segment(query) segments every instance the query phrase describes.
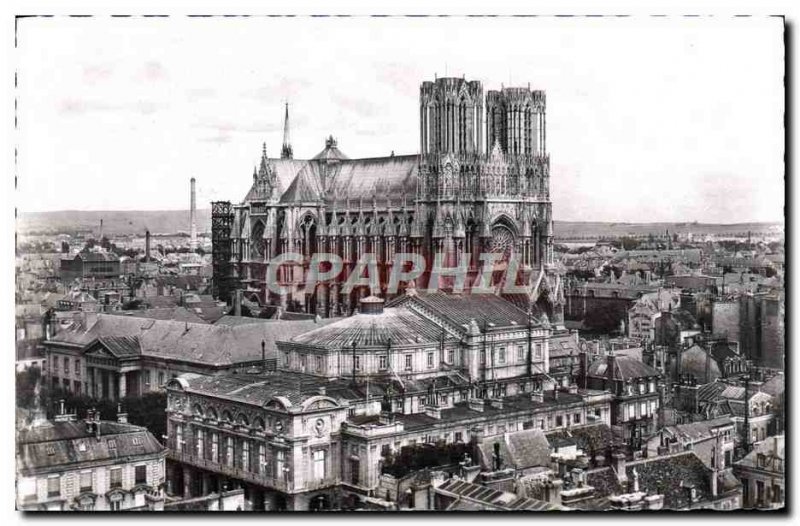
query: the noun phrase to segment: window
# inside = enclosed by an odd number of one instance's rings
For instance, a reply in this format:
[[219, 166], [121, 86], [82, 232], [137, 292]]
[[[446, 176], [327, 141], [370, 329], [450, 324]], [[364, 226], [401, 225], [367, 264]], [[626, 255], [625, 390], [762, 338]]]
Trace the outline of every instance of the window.
[[64, 357], [63, 360], [63, 368], [65, 375], [68, 375], [69, 373], [69, 359], [68, 357]]
[[486, 354], [485, 350], [482, 350], [480, 354], [480, 361], [481, 365], [485, 365], [486, 361]]
[[639, 394], [645, 394], [645, 387], [646, 387], [644, 383], [640, 383], [638, 384], [639, 390]]
[[323, 368], [322, 356], [317, 356], [315, 357], [316, 363], [316, 369], [317, 371], [321, 371]]
[[75, 371], [75, 376], [80, 376], [80, 360], [76, 359], [75, 362], [74, 373]]
[[48, 497], [56, 497], [60, 496], [61, 492], [61, 484], [60, 475], [55, 475], [57, 476], [52, 476], [47, 479], [47, 485]]
[[111, 468], [110, 471], [110, 488], [118, 488], [122, 487], [122, 468]]
[[428, 368], [432, 368], [434, 364], [434, 353], [432, 352], [428, 352], [427, 355], [427, 366]]
[[284, 471], [284, 467], [285, 463], [286, 455], [285, 451], [281, 450], [276, 452], [275, 463], [275, 478], [282, 478], [285, 476]]
[[164, 372], [159, 372], [158, 375], [158, 381], [159, 387], [164, 385]]
[[211, 459], [214, 463], [219, 461], [219, 437], [218, 433], [212, 432], [211, 437]]
[[413, 358], [411, 354], [406, 354], [405, 357], [405, 369], [407, 370], [411, 370], [412, 368], [412, 358]]
[[58, 357], [53, 357], [52, 364], [52, 368], [53, 372], [58, 372], [59, 369], [58, 364]]
[[264, 444], [259, 444], [258, 449], [258, 462], [257, 471], [261, 473], [265, 472], [264, 467], [266, 464], [266, 449]]
[[498, 353], [498, 361], [501, 365], [506, 363], [506, 351], [505, 347], [500, 347]]
[[459, 432], [455, 432], [454, 436], [454, 440], [457, 444], [458, 443], [462, 442], [462, 438], [463, 438], [462, 432], [458, 431]]
[[121, 500], [115, 500], [110, 502], [110, 509], [113, 511], [120, 511], [121, 509]]
[[556, 427], [561, 427], [563, 424], [563, 416], [561, 415], [557, 415], [556, 418]]
[[384, 370], [388, 368], [388, 356], [384, 355], [380, 355], [382, 356], [379, 356], [379, 366], [380, 370]]
[[651, 393], [655, 393], [655, 381], [651, 380], [649, 383], [649, 392]]
[[140, 465], [135, 467], [135, 484], [139, 485], [140, 484], [146, 484], [147, 480], [147, 465]]
[[176, 426], [176, 439], [177, 449], [182, 452], [184, 451], [183, 442], [184, 444], [183, 437], [183, 424], [178, 423]]
[[354, 369], [356, 370], [360, 370], [361, 366], [360, 361], [360, 356], [355, 356], [353, 357], [354, 363]]
[[525, 358], [524, 353], [524, 348], [522, 345], [518, 345], [517, 348], [517, 361], [520, 363], [524, 362]]
[[203, 429], [198, 428], [196, 431], [196, 456], [203, 459], [204, 455], [205, 435], [206, 431]]
[[226, 465], [233, 466], [234, 460], [234, 448], [233, 437], [226, 437]]
[[534, 356], [538, 359], [542, 358], [542, 344], [538, 343], [536, 343], [534, 348], [535, 352]]
[[284, 358], [283, 362], [285, 367], [288, 367], [290, 363], [290, 357], [289, 352], [285, 352], [284, 350], [283, 354], [283, 358]]
[[307, 361], [307, 357], [304, 353], [303, 355], [300, 355], [300, 365], [302, 369], [305, 369], [306, 367]]
[[54, 446], [50, 445], [49, 444], [46, 448], [46, 451], [49, 457], [55, 455], [55, 450]]
[[575, 413], [573, 416], [573, 423], [576, 424], [580, 424], [581, 422], [581, 414], [579, 413]]
[[80, 492], [91, 492], [93, 488], [92, 471], [84, 471], [80, 473]]
[[242, 440], [242, 468], [250, 471], [250, 444], [249, 440]]
[[643, 417], [647, 416], [647, 406], [646, 402], [642, 402], [641, 404], [640, 402], [640, 417]]
[[313, 463], [313, 478], [316, 480], [321, 480], [325, 478], [325, 450], [320, 449], [313, 452], [312, 465]]
[[454, 363], [454, 359], [455, 353], [454, 349], [449, 349], [447, 352], [447, 363], [452, 364]]
[[145, 385], [149, 388], [151, 381], [151, 371], [149, 370], [144, 370], [143, 373], [143, 381]]
[[115, 451], [117, 446], [116, 441], [115, 439], [108, 439], [107, 441], [107, 445], [110, 450], [114, 450]]

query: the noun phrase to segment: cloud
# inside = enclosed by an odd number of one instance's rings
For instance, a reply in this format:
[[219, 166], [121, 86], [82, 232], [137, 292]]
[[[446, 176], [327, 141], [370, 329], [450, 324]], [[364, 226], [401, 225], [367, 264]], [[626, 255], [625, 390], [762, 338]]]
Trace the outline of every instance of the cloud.
[[276, 82], [258, 87], [254, 89], [244, 91], [243, 95], [250, 98], [269, 101], [284, 100], [311, 86], [311, 82], [307, 79], [282, 77]]
[[138, 79], [150, 82], [154, 82], [164, 80], [168, 78], [167, 71], [161, 63], [156, 61], [150, 61], [145, 63], [142, 69], [138, 75]]
[[195, 100], [214, 97], [217, 93], [216, 89], [210, 88], [192, 88], [186, 90], [187, 99], [191, 100]]
[[[233, 133], [257, 133], [261, 134], [278, 132], [283, 130], [283, 118], [272, 121], [258, 120], [258, 121], [235, 123], [231, 121], [208, 120], [195, 122], [192, 127], [198, 129], [211, 129], [219, 132], [228, 134]], [[290, 115], [291, 125], [301, 127], [305, 125], [308, 120], [305, 116]]]
[[351, 97], [339, 94], [331, 94], [331, 102], [336, 105], [341, 110], [349, 110], [350, 114], [362, 117], [371, 117], [377, 115], [379, 112], [379, 106], [371, 102], [364, 97]]
[[102, 64], [97, 64], [93, 65], [88, 65], [83, 67], [83, 75], [84, 81], [88, 84], [95, 84], [111, 77], [113, 73], [113, 70], [111, 66]]
[[228, 143], [231, 139], [231, 135], [221, 133], [217, 135], [200, 138], [200, 141], [204, 142], [208, 142], [220, 144]]
[[109, 103], [101, 101], [88, 99], [79, 99], [64, 99], [60, 101], [58, 108], [58, 113], [65, 115], [71, 115], [76, 116], [96, 112], [131, 112], [143, 115], [150, 115], [167, 106], [166, 104], [147, 100], [141, 100], [129, 103]]

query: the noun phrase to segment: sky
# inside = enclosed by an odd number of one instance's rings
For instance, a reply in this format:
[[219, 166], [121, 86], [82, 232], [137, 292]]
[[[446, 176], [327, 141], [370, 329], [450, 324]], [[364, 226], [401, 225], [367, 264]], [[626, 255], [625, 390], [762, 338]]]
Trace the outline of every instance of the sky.
[[79, 210], [164, 210], [189, 208], [189, 178], [196, 177], [199, 208], [214, 200], [240, 201], [248, 190], [264, 141], [270, 156], [280, 155], [285, 101], [289, 102], [294, 157], [308, 159], [323, 149], [325, 137], [335, 135], [340, 149], [352, 158], [419, 152], [419, 83], [437, 76], [459, 76], [482, 81], [485, 91], [511, 85], [544, 90], [547, 96], [547, 146], [551, 159], [551, 191], [555, 220], [628, 222], [691, 221], [722, 223], [783, 220], [784, 186], [784, 73], [783, 20], [777, 18], [218, 18], [51, 18], [18, 19], [16, 60], [17, 82], [17, 206], [20, 211]]

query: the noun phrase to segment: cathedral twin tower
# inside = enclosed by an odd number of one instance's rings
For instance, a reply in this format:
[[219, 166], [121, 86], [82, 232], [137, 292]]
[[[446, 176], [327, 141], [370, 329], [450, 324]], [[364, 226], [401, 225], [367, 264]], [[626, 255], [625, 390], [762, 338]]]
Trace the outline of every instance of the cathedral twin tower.
[[[228, 208], [216, 203], [219, 213], [212, 217], [216, 290], [223, 299], [236, 287], [251, 301], [330, 316], [351, 314], [366, 290], [344, 291], [342, 284], [363, 253], [376, 254], [382, 287], [387, 283], [395, 253], [410, 252], [422, 255], [431, 266], [436, 254], [448, 254], [448, 264], [468, 267], [468, 283], [481, 272], [481, 253], [496, 252], [503, 260], [518, 259], [525, 281], [534, 285], [526, 306], [560, 319], [561, 283], [553, 268], [552, 239], [552, 206], [549, 193], [549, 160], [545, 144], [545, 94], [528, 88], [504, 88], [483, 94], [482, 83], [461, 78], [440, 78], [420, 84], [420, 154], [350, 160], [331, 136], [320, 153], [308, 160], [293, 159], [288, 138], [288, 111], [281, 158], [268, 158], [265, 148], [251, 188], [243, 202]], [[311, 255], [317, 251], [337, 254], [345, 261], [341, 279], [303, 290], [301, 276], [307, 272]], [[266, 282], [271, 259], [287, 251], [304, 254], [305, 262], [278, 274], [280, 280], [302, 284], [293, 299], [271, 293]]]
[[[443, 78], [422, 83], [420, 91], [420, 128], [421, 154], [448, 152], [460, 154], [484, 154], [484, 101], [482, 85], [479, 81], [468, 81], [457, 78]], [[543, 91], [533, 91], [529, 88], [504, 88], [499, 91], [489, 91], [486, 98], [486, 118], [485, 123], [488, 153], [496, 141], [504, 152], [514, 155], [532, 155], [545, 153], [545, 96]]]

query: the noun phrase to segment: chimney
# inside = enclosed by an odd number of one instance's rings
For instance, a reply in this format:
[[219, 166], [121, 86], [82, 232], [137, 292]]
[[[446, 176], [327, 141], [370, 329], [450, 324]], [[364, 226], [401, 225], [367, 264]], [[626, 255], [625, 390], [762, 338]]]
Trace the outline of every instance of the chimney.
[[88, 409], [85, 421], [86, 427], [86, 431], [89, 435], [94, 433], [94, 409]]
[[147, 229], [145, 235], [145, 260], [146, 262], [150, 262], [151, 258], [151, 235], [149, 229]]
[[617, 476], [618, 481], [622, 484], [627, 483], [626, 462], [626, 458], [624, 453], [619, 451], [612, 454], [612, 466]]
[[563, 483], [560, 479], [555, 479], [546, 481], [545, 486], [545, 498], [548, 502], [552, 504], [561, 505], [561, 492]]
[[267, 369], [266, 354], [266, 347], [265, 340], [261, 340], [262, 359], [262, 363], [263, 371], [265, 371], [265, 373]]
[[190, 249], [194, 252], [197, 248], [197, 239], [196, 216], [196, 181], [193, 176], [190, 180]]
[[234, 316], [241, 316], [242, 308], [242, 292], [240, 289], [236, 289], [234, 296]]
[[117, 411], [117, 422], [120, 423], [127, 423], [128, 421], [127, 417], [127, 413], [122, 412], [122, 409], [121, 404], [118, 404]]
[[614, 378], [614, 372], [616, 365], [616, 357], [613, 351], [609, 351], [607, 355], [607, 368], [606, 375], [609, 382], [612, 382]]
[[588, 357], [586, 352], [582, 350], [579, 354], [579, 379], [584, 389], [588, 388], [587, 387], [588, 367]]

